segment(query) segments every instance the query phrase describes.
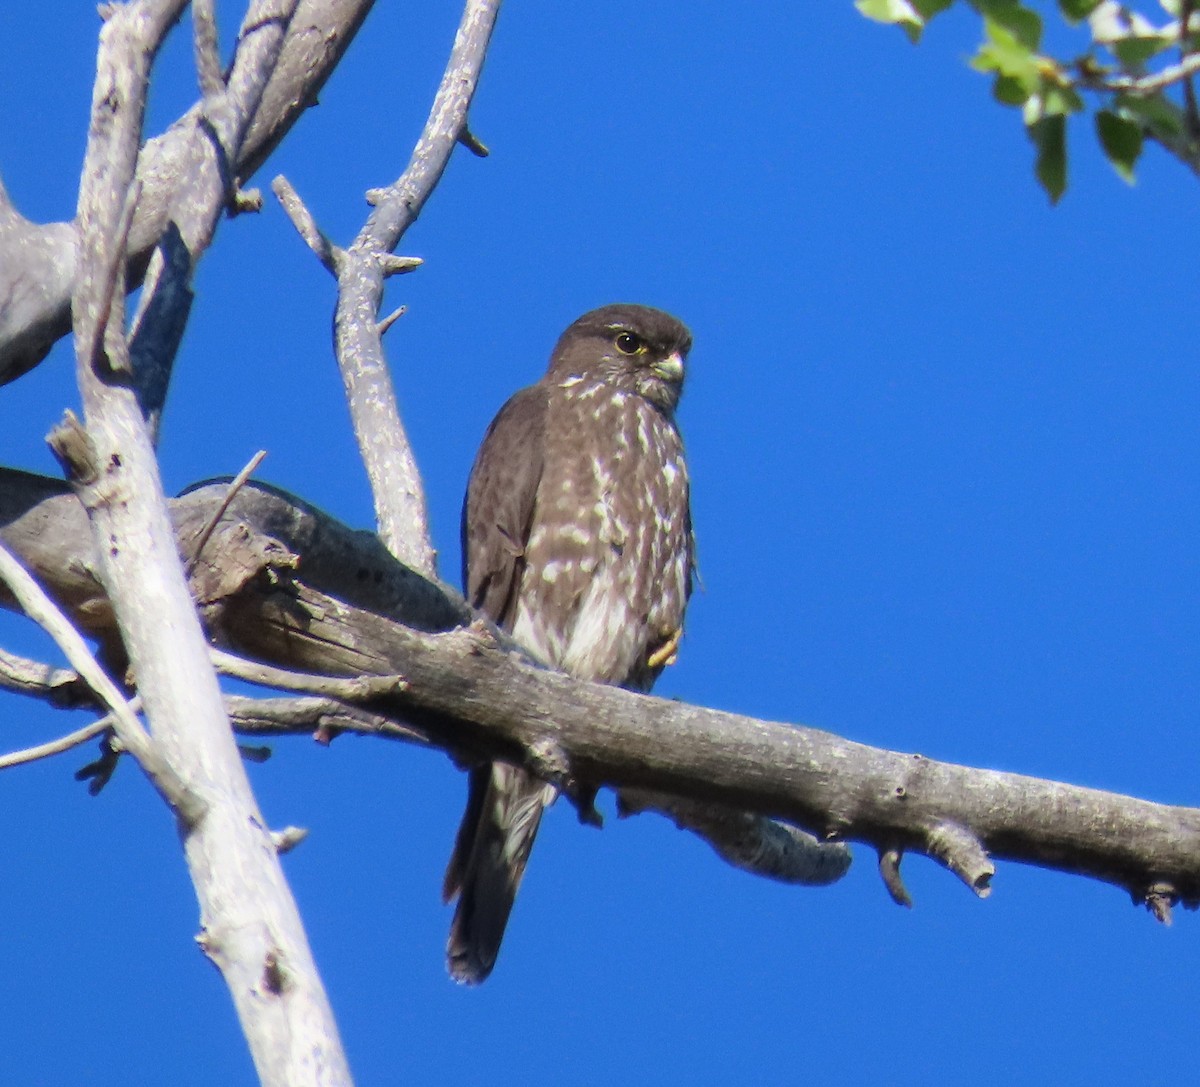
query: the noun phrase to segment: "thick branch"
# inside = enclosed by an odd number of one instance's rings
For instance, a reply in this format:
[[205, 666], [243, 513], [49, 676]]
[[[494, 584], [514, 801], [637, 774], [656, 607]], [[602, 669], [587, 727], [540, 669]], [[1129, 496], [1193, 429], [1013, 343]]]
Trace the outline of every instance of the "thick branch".
[[[561, 772], [584, 791], [601, 786], [646, 789], [784, 819], [818, 835], [866, 842], [897, 860], [903, 850], [935, 855], [978, 893], [987, 890], [993, 861], [1014, 860], [1096, 878], [1127, 889], [1139, 901], [1200, 900], [1200, 812], [1019, 775], [964, 767], [854, 743], [825, 732], [704, 709], [571, 679], [535, 666], [476, 622], [457, 596], [392, 561], [373, 535], [351, 531], [295, 500], [252, 483], [239, 494], [209, 553], [221, 555], [224, 572], [199, 564], [196, 585], [212, 635], [258, 658], [292, 669], [334, 675], [404, 675], [407, 687], [369, 705], [369, 711], [402, 719], [437, 744], [466, 759], [503, 758], [540, 767], [532, 752], [553, 748], [562, 754]], [[106, 610], [79, 595], [91, 557], [77, 528], [82, 512], [49, 481], [41, 504], [35, 477], [3, 472], [0, 478], [0, 536], [46, 581], [46, 570], [64, 571], [60, 593], [97, 620]], [[177, 530], [186, 547], [226, 493], [223, 484], [195, 490], [172, 503]], [[290, 558], [275, 565], [268, 555]]]
[[[86, 511], [97, 553], [93, 574], [107, 592], [150, 727], [150, 760], [133, 752], [158, 784], [153, 762], [163, 761], [204, 816], [182, 809], [174, 792], [159, 788], [179, 819], [185, 858], [199, 899], [203, 929], [200, 944], [225, 977], [263, 1085], [342, 1085], [351, 1081], [337, 1029], [276, 852], [246, 779], [174, 540], [143, 406], [139, 400], [123, 323], [127, 231], [120, 228], [134, 183], [151, 59], [184, 0], [139, 0], [111, 11], [101, 36], [92, 114], [77, 214], [81, 258], [72, 307], [79, 383], [87, 430], [70, 417], [51, 439]], [[233, 92], [238, 70], [236, 62], [229, 89], [202, 126], [217, 152], [198, 161], [190, 202], [175, 215], [194, 257], [204, 248], [230, 187], [220, 162], [235, 153], [248, 114]], [[283, 32], [278, 20], [256, 26], [245, 74], [249, 87], [260, 85]], [[145, 343], [157, 340], [143, 322]], [[154, 294], [160, 280], [151, 279], [146, 294]]]

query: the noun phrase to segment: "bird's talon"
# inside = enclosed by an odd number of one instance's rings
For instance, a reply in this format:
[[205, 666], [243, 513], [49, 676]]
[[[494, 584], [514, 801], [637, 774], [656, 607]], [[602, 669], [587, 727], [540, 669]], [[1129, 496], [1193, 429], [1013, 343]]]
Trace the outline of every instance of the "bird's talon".
[[662, 645], [649, 656], [647, 664], [650, 669], [655, 669], [676, 664], [678, 650], [682, 635], [682, 628], [677, 628]]

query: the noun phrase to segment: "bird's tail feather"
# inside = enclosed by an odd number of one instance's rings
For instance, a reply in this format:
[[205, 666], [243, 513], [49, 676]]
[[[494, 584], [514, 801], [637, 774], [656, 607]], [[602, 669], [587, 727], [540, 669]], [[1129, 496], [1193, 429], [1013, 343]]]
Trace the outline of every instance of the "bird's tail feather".
[[494, 763], [471, 773], [468, 803], [443, 883], [443, 899], [459, 898], [447, 945], [447, 967], [453, 979], [465, 984], [479, 984], [491, 973], [545, 807], [554, 799], [555, 789], [520, 769], [505, 763]]

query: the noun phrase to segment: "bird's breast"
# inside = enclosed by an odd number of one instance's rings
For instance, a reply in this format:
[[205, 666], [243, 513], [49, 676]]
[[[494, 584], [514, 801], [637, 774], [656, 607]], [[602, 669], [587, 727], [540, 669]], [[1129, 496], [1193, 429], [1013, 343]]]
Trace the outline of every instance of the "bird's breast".
[[620, 392], [605, 394], [587, 387], [565, 390], [573, 394], [552, 407], [547, 419], [545, 468], [538, 487], [513, 635], [552, 664], [580, 677], [616, 683], [628, 683], [645, 660], [647, 648], [680, 626], [687, 597], [691, 559], [687, 472], [680, 438], [671, 418], [641, 398]]

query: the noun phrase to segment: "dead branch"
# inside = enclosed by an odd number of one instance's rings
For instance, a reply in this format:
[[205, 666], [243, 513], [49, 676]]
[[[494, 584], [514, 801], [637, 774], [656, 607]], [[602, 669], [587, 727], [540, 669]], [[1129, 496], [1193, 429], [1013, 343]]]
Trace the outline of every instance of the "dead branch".
[[[0, 384], [11, 381], [39, 363], [60, 338], [71, 330], [71, 300], [78, 271], [78, 236], [75, 223], [34, 224], [20, 215], [0, 189]], [[371, 9], [375, 0], [300, 0], [234, 160], [226, 164], [229, 174], [243, 183], [254, 174], [320, 92]], [[127, 286], [137, 286], [154, 249], [166, 233], [178, 191], [189, 184], [197, 161], [213, 154], [210, 136], [196, 124], [204, 106], [198, 103], [164, 133], [143, 145], [136, 174], [142, 188], [129, 232]], [[278, 14], [278, 5], [258, 3], [242, 29], [248, 33]], [[240, 65], [253, 69], [259, 58], [238, 54], [228, 83], [234, 87]]]
[[[249, 656], [290, 669], [328, 675], [404, 675], [407, 686], [363, 706], [367, 712], [397, 719], [462, 760], [502, 758], [540, 768], [531, 753], [550, 744], [563, 754], [561, 772], [580, 793], [603, 786], [648, 790], [785, 820], [827, 840], [862, 841], [889, 858], [897, 891], [899, 858], [906, 851], [936, 857], [978, 894], [987, 891], [994, 862], [1010, 860], [1087, 876], [1124, 888], [1139, 902], [1200, 900], [1200, 811], [1010, 773], [970, 768], [862, 745], [819, 730], [743, 717], [578, 681], [538, 666], [474, 618], [455, 592], [426, 579], [391, 559], [374, 535], [348, 529], [298, 500], [253, 482], [241, 490], [197, 567], [194, 585], [211, 637]], [[47, 571], [63, 570], [61, 594], [97, 622], [108, 610], [97, 600], [79, 598], [92, 557], [79, 506], [51, 480], [39, 502], [36, 476], [0, 471], [0, 537], [58, 591]], [[226, 494], [222, 483], [192, 490], [170, 504], [179, 539], [191, 540]]]
[[[87, 426], [69, 415], [50, 440], [87, 515], [88, 533], [98, 544], [92, 574], [104, 587], [150, 728], [141, 747], [121, 741], [154, 782], [179, 821], [184, 854], [198, 898], [203, 929], [201, 945], [227, 982], [260, 1079], [265, 1085], [340, 1085], [351, 1082], [337, 1027], [274, 845], [248, 784], [172, 532], [136, 372], [169, 372], [180, 321], [173, 305], [159, 306], [159, 318], [140, 321], [134, 351], [124, 335], [125, 285], [129, 239], [122, 215], [135, 188], [150, 66], [166, 32], [184, 7], [182, 0], [138, 0], [110, 10], [101, 34], [93, 103], [77, 213], [80, 257], [72, 304], [78, 381]], [[259, 17], [245, 28], [226, 89], [205, 97], [205, 114], [195, 127], [207, 143], [192, 168], [186, 204], [171, 210], [192, 262], [205, 250], [233, 187], [225, 166], [236, 158], [244, 130], [276, 56], [294, 0], [262, 0], [251, 7]], [[148, 314], [166, 284], [170, 300], [184, 298], [168, 273], [176, 264], [154, 261], [141, 298]], [[102, 785], [114, 762], [103, 753], [90, 787]], [[279, 983], [263, 987], [265, 963]]]
[[393, 256], [393, 250], [419, 214], [440, 179], [467, 126], [467, 114], [476, 89], [500, 4], [499, 0], [468, 0], [449, 60], [424, 129], [406, 170], [395, 183], [367, 194], [373, 210], [355, 241], [346, 249], [332, 247], [297, 194], [283, 177], [273, 182], [276, 194], [307, 244], [339, 281], [334, 323], [336, 353], [361, 454], [372, 489], [380, 535], [392, 554], [421, 574], [433, 575], [436, 557], [429, 538], [424, 490], [398, 409], [381, 338], [389, 323], [378, 322], [386, 277], [414, 270], [419, 259]]

